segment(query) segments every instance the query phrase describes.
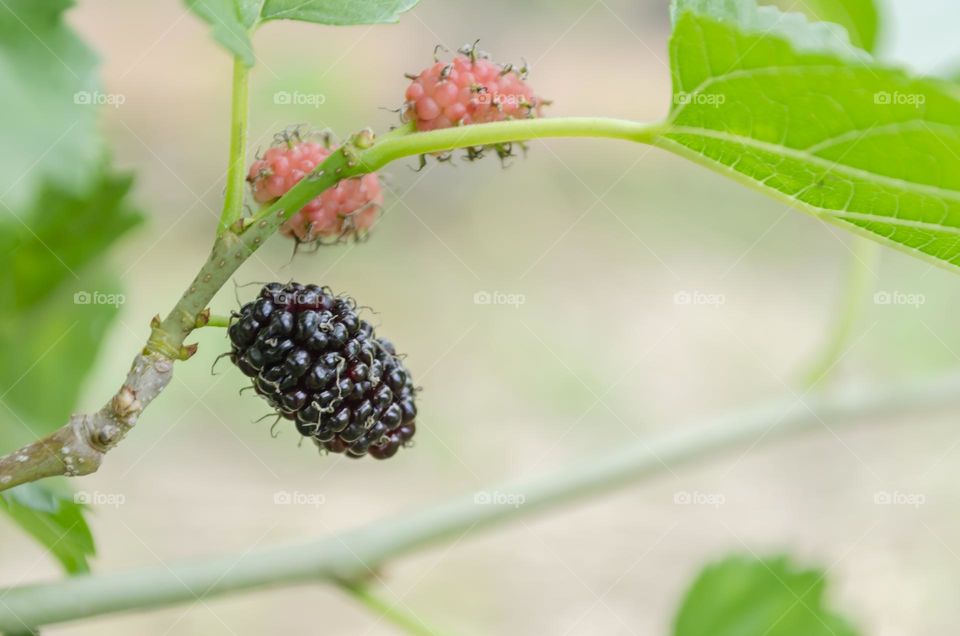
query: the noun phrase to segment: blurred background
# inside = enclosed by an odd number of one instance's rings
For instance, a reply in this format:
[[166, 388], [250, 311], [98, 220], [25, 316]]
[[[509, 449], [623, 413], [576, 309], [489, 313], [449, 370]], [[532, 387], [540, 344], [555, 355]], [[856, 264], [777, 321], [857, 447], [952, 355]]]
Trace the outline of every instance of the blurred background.
[[[508, 479], [539, 475], [758, 400], [791, 395], [830, 323], [850, 256], [851, 236], [664, 152], [614, 141], [547, 140], [502, 168], [496, 160], [436, 165], [416, 174], [414, 160], [389, 166], [386, 211], [371, 241], [292, 256], [292, 244], [277, 237], [246, 264], [213, 304], [214, 312], [228, 313], [265, 281], [291, 279], [326, 284], [376, 309], [377, 330], [403, 349], [422, 391], [416, 446], [383, 463], [320, 456], [287, 426], [272, 440], [266, 405], [251, 393], [237, 397], [245, 379], [224, 360], [212, 376], [210, 366], [227, 345], [222, 329], [198, 332], [200, 350], [98, 473], [77, 483], [85, 491], [123, 494], [122, 506], [98, 506], [91, 522], [99, 545], [94, 570], [109, 571], [317, 538]], [[829, 570], [832, 599], [869, 635], [950, 633], [960, 628], [955, 591], [960, 585], [960, 438], [955, 417], [923, 415], [892, 422], [869, 422], [734, 453], [580, 505], [481, 533], [390, 563], [383, 572], [389, 596], [455, 633], [665, 634], [681, 594], [704, 562], [732, 552], [789, 552]], [[647, 120], [663, 117], [670, 103], [666, 0], [425, 1], [395, 26], [335, 28], [296, 23], [270, 23], [257, 34], [251, 101], [252, 147], [263, 148], [287, 124], [302, 123], [346, 134], [368, 125], [382, 131], [397, 123], [407, 73], [426, 66], [437, 43], [452, 49], [475, 39], [499, 61], [527, 59], [536, 91], [554, 102], [549, 115], [605, 115]], [[111, 257], [127, 299], [77, 406], [94, 410], [112, 393], [155, 314], [171, 307], [207, 254], [222, 196], [227, 145], [230, 60], [179, 2], [81, 0], [67, 20], [102, 56], [105, 91], [126, 97], [121, 105], [102, 109], [102, 125], [118, 166], [137, 173], [134, 197], [149, 217]], [[869, 297], [836, 377], [840, 384], [894, 383], [960, 366], [957, 275], [886, 249], [871, 275], [877, 291], [915, 295], [913, 304], [882, 304]], [[46, 634], [390, 634], [391, 629], [330, 586], [318, 585], [268, 591], [51, 628]], [[925, 74], [949, 69], [960, 54], [954, 33], [960, 7], [947, 0], [887, 2], [884, 55]], [[38, 546], [6, 523], [0, 527], [0, 586], [60, 576], [57, 567]], [[920, 507], [875, 505], [877, 491], [923, 494]], [[674, 504], [677, 491], [721, 494], [719, 507]], [[323, 505], [276, 505], [279, 491], [323, 494]], [[311, 104], [276, 104], [280, 92], [319, 96]], [[514, 304], [476, 304], [477, 293], [514, 295]], [[678, 303], [683, 294], [709, 302]]]

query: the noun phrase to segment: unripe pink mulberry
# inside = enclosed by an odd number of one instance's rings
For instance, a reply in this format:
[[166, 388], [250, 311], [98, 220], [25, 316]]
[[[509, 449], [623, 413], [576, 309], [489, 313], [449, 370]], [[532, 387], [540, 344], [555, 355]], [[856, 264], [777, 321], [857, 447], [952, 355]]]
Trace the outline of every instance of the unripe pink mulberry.
[[436, 62], [413, 78], [405, 93], [404, 120], [415, 122], [417, 130], [424, 131], [460, 125], [536, 117], [544, 103], [525, 82], [525, 71], [514, 69], [510, 64], [502, 67], [492, 62], [483, 54], [477, 51], [476, 44], [461, 49], [451, 62]]
[[[366, 174], [361, 177], [345, 179], [312, 200], [287, 220], [280, 229], [285, 235], [296, 238], [300, 242], [313, 242], [318, 240], [347, 238], [353, 236], [363, 237], [375, 222], [384, 199], [377, 174]], [[278, 199], [336, 150], [336, 146], [302, 139], [298, 132], [279, 134], [276, 143], [251, 165], [247, 179], [251, 186], [254, 198], [259, 203], [269, 204]]]

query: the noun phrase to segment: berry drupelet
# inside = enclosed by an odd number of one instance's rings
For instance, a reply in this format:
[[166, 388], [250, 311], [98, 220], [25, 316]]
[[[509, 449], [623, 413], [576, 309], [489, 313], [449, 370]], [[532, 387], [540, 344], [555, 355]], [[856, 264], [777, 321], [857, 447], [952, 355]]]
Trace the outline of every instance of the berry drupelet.
[[349, 297], [333, 295], [328, 288], [312, 285], [269, 283], [262, 288], [258, 298], [242, 307], [228, 330], [232, 346], [230, 358], [243, 373], [253, 379], [255, 389], [282, 417], [295, 422], [298, 431], [328, 451], [359, 458], [367, 454], [379, 459], [391, 457], [413, 437], [415, 430], [415, 387], [402, 361], [389, 341], [377, 337], [371, 325], [359, 317], [354, 301]]

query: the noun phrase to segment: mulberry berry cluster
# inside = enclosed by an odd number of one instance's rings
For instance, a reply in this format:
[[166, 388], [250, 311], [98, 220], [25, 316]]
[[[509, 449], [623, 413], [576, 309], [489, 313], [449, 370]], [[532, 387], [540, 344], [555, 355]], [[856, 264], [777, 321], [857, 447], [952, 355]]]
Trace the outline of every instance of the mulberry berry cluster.
[[333, 295], [328, 289], [313, 285], [269, 283], [262, 288], [258, 298], [242, 307], [228, 330], [232, 346], [230, 358], [243, 373], [253, 379], [255, 389], [282, 417], [295, 422], [298, 431], [328, 451], [359, 458], [367, 454], [379, 459], [390, 458], [415, 435], [415, 389], [410, 376], [390, 341], [376, 337], [372, 326], [358, 316], [355, 302], [348, 297]]
[[[288, 219], [280, 229], [284, 234], [305, 243], [365, 236], [377, 219], [383, 199], [378, 176], [373, 173], [341, 181], [315, 198]], [[265, 204], [271, 203], [282, 196], [338, 148], [326, 137], [320, 142], [302, 138], [299, 130], [293, 129], [278, 134], [274, 143], [250, 168], [247, 178], [256, 201]]]
[[[461, 48], [450, 63], [438, 61], [418, 74], [409, 76], [412, 81], [405, 92], [404, 120], [414, 122], [417, 130], [424, 131], [478, 123], [538, 117], [545, 102], [536, 96], [526, 81], [526, 68], [518, 69], [509, 64], [501, 66], [491, 62], [486, 53], [479, 52], [475, 43]], [[501, 157], [510, 155], [509, 145], [494, 146]], [[483, 153], [481, 148], [468, 151], [468, 158], [475, 158]]]

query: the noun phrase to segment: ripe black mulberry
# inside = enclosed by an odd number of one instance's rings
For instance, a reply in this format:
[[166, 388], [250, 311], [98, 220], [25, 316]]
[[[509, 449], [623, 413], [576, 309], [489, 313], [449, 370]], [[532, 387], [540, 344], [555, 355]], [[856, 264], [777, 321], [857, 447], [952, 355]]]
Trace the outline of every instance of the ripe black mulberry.
[[370, 455], [378, 459], [391, 457], [414, 436], [416, 415], [415, 385], [391, 342], [376, 336], [373, 327], [359, 316], [355, 302], [350, 297], [334, 295], [328, 288], [313, 285], [270, 283], [263, 287], [257, 299], [244, 305], [236, 315], [228, 331], [232, 345], [230, 359], [243, 373], [253, 379], [253, 387], [283, 418], [293, 421], [301, 434], [312, 439], [320, 448], [354, 457]]

